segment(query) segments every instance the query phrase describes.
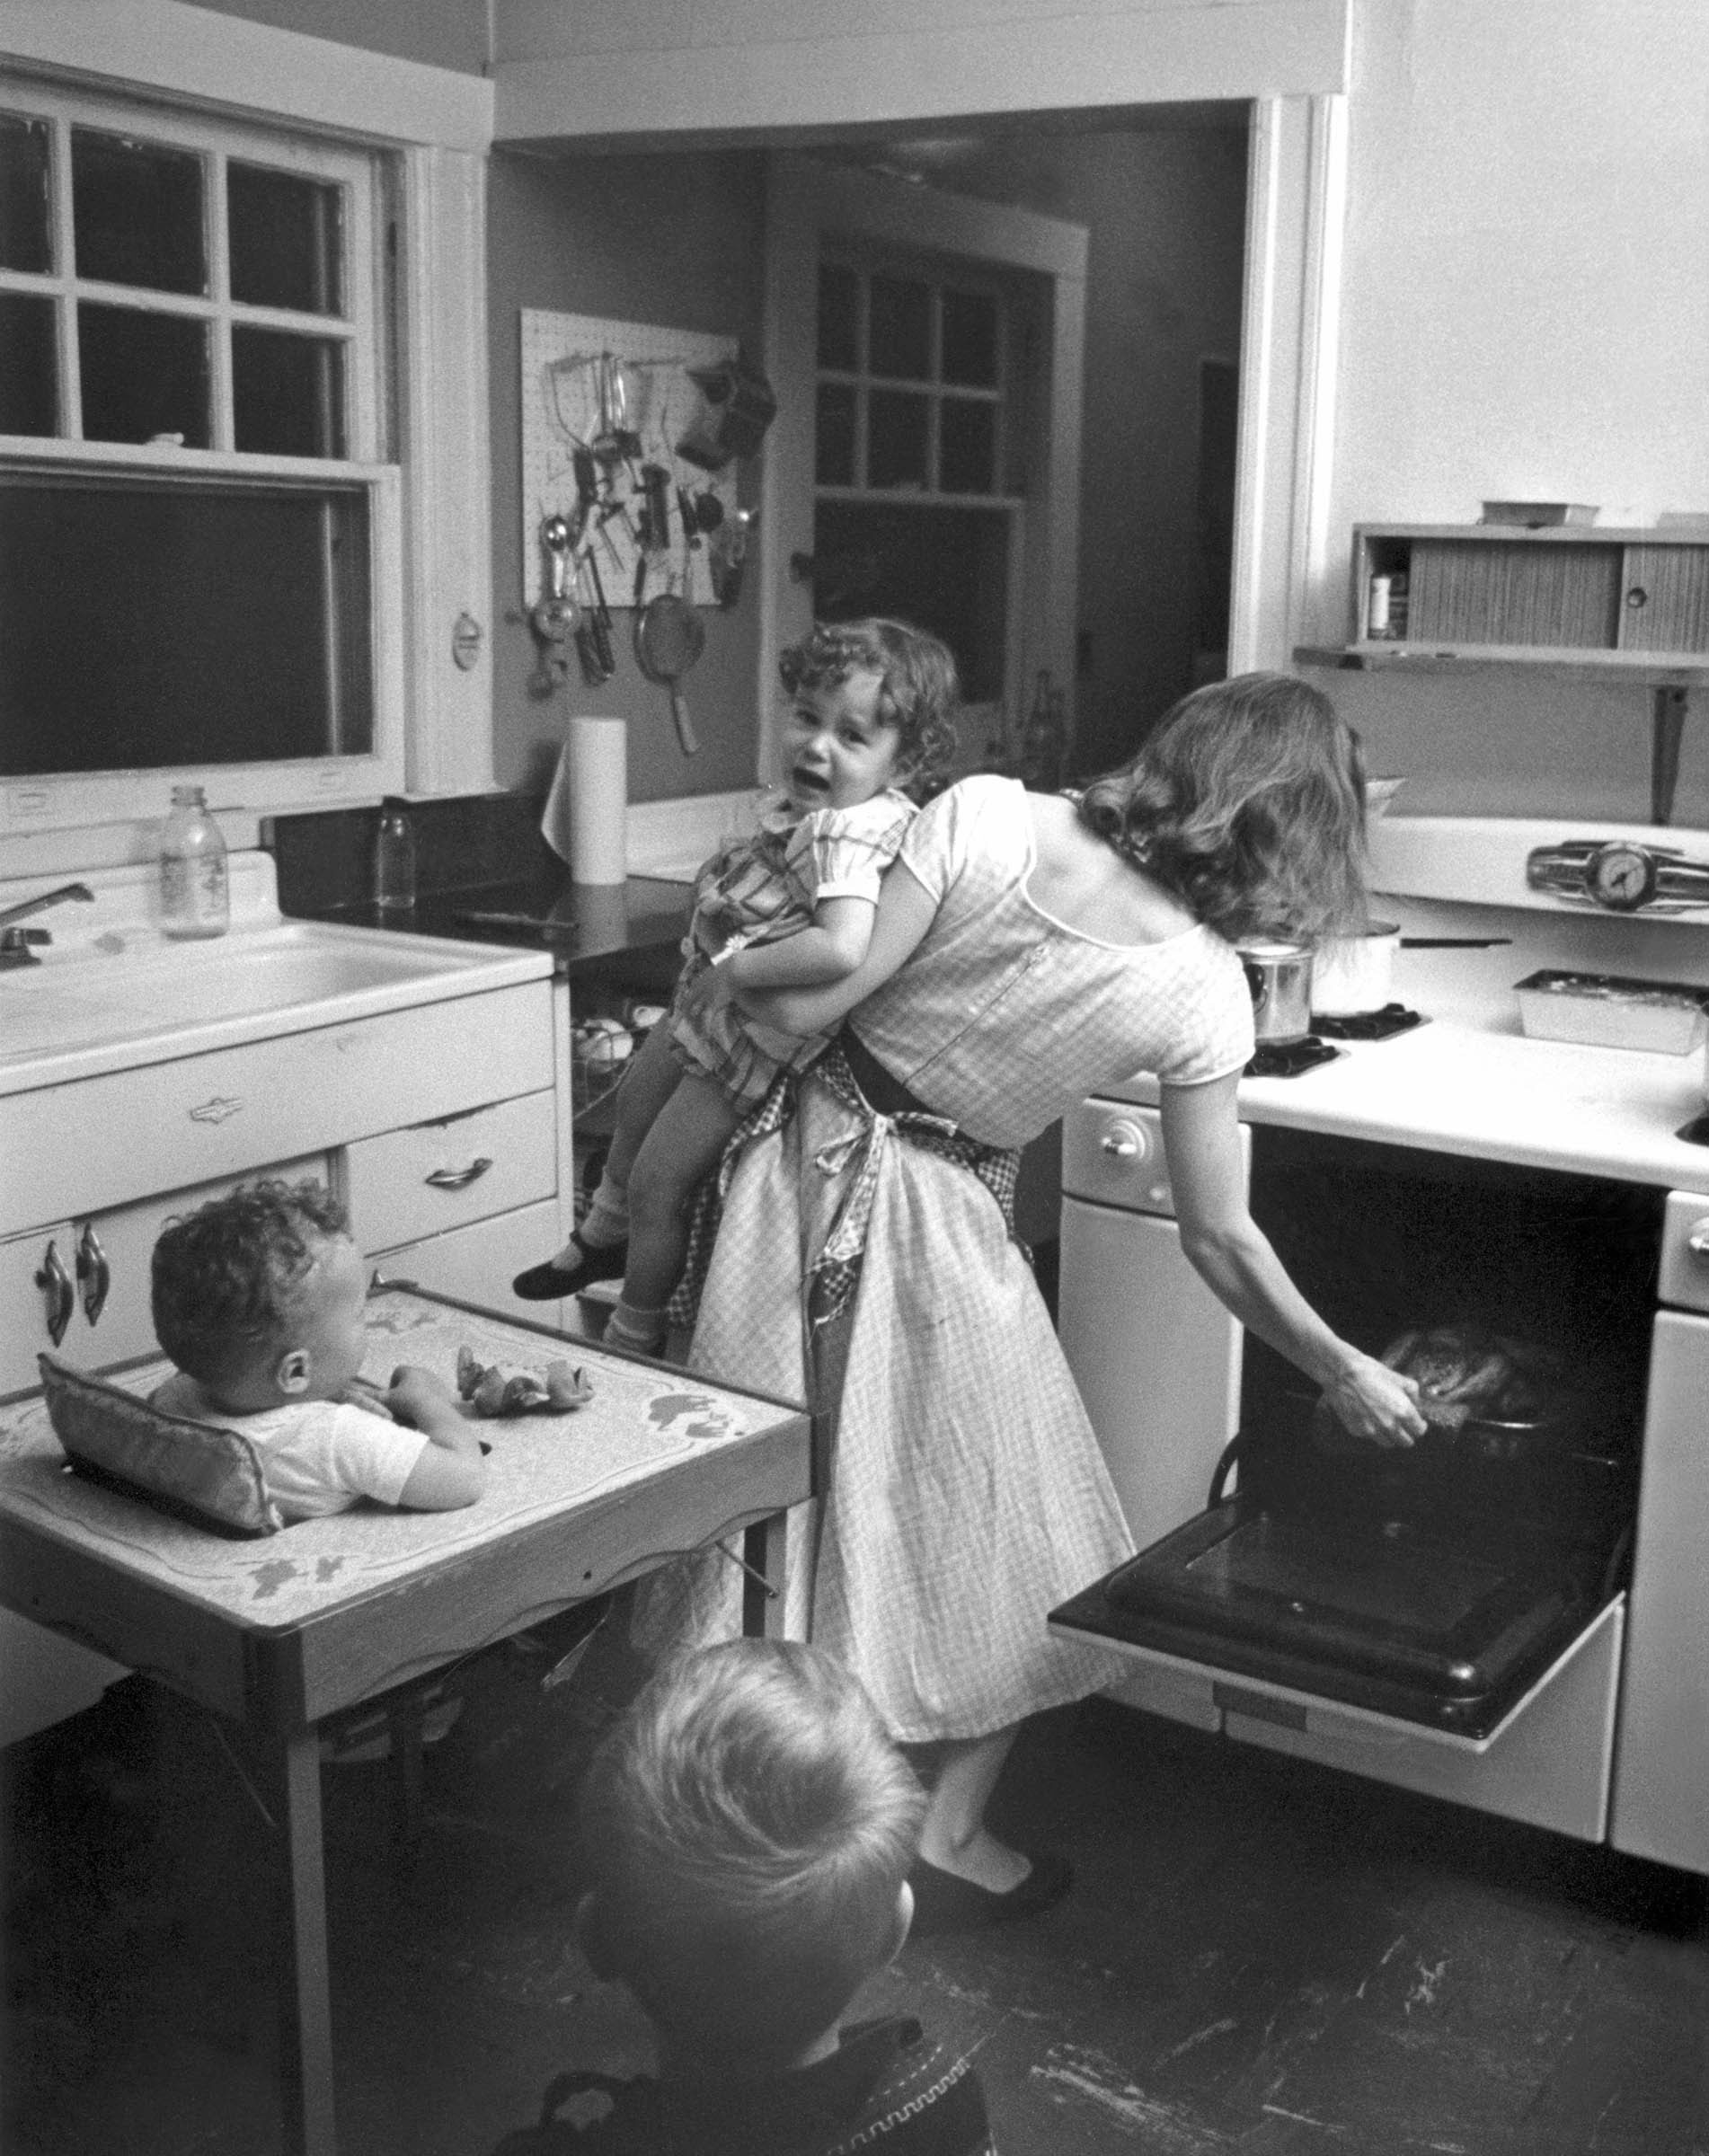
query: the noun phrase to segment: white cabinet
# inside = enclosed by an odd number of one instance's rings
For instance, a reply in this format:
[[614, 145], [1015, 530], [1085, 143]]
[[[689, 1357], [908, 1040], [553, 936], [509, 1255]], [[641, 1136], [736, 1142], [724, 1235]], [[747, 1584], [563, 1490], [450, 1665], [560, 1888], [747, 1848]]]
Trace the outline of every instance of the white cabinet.
[[[98, 1369], [148, 1353], [155, 1345], [149, 1306], [150, 1253], [164, 1221], [261, 1174], [328, 1181], [348, 1203], [359, 1245], [385, 1274], [553, 1323], [560, 1306], [517, 1304], [508, 1294], [511, 1275], [556, 1249], [568, 1221], [569, 1107], [567, 990], [545, 977], [0, 1098], [0, 1396], [31, 1390], [40, 1382], [36, 1356], [58, 1330], [59, 1352], [82, 1367]], [[122, 1671], [18, 1618], [0, 1625], [0, 1744], [85, 1706]]]
[[51, 1347], [84, 1367], [104, 1366], [146, 1354], [156, 1347], [149, 1306], [153, 1247], [166, 1222], [263, 1174], [289, 1181], [329, 1180], [328, 1156], [314, 1154], [257, 1166], [252, 1170], [128, 1205], [28, 1230], [0, 1241], [0, 1397], [31, 1389], [40, 1382], [37, 1354]]

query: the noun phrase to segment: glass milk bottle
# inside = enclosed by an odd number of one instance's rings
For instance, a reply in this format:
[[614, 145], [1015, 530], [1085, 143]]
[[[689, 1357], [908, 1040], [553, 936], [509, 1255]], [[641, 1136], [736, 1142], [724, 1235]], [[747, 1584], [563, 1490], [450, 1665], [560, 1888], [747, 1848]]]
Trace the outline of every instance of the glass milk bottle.
[[226, 845], [199, 785], [179, 785], [173, 788], [172, 808], [163, 828], [160, 848], [162, 924], [166, 935], [180, 939], [209, 938], [224, 934], [229, 926], [229, 885]]

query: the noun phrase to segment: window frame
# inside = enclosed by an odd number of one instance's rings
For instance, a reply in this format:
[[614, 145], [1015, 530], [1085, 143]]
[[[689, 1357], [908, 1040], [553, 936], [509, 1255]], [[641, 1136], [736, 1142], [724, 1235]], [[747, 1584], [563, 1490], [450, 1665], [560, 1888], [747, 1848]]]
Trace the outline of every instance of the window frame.
[[[362, 805], [388, 791], [477, 791], [491, 787], [491, 670], [484, 631], [491, 594], [487, 383], [484, 314], [469, 297], [484, 290], [485, 159], [493, 139], [491, 81], [220, 14], [180, 0], [137, 0], [122, 13], [31, 7], [0, 15], [0, 86], [13, 110], [51, 93], [86, 111], [122, 105], [140, 135], [141, 109], [174, 113], [196, 135], [224, 132], [258, 146], [261, 162], [279, 166], [282, 144], [296, 138], [312, 155], [364, 159], [373, 172], [374, 275], [362, 303], [373, 308], [379, 358], [372, 395], [373, 428], [352, 408], [349, 449], [375, 446], [381, 455], [335, 460], [217, 455], [240, 478], [357, 482], [369, 490], [376, 679], [375, 755], [0, 782], [0, 873], [33, 873], [146, 858], [166, 790], [176, 778], [203, 782], [234, 845], [259, 844], [268, 815], [303, 808]], [[20, 463], [120, 469], [147, 449], [147, 469], [211, 469], [216, 452], [3, 437]]]
[[[118, 772], [55, 773], [0, 780], [0, 836], [59, 827], [105, 824], [137, 812], [146, 790], [164, 804], [173, 784], [201, 783], [213, 805], [270, 811], [306, 797], [325, 799], [402, 790], [404, 774], [400, 486], [398, 466], [386, 455], [393, 431], [385, 393], [389, 364], [384, 336], [383, 176], [375, 153], [276, 128], [41, 81], [0, 88], [5, 110], [49, 122], [51, 269], [40, 273], [0, 269], [0, 289], [47, 296], [55, 307], [59, 419], [75, 430], [50, 437], [0, 434], [0, 466], [7, 472], [144, 473], [187, 490], [271, 481], [312, 493], [333, 485], [359, 485], [369, 501], [370, 655], [375, 730], [369, 752], [261, 763], [146, 766]], [[190, 296], [79, 278], [72, 255], [71, 137], [80, 127], [191, 152], [204, 161], [208, 293]], [[88, 300], [200, 320], [211, 324], [209, 447], [89, 440], [82, 433], [75, 315]], [[232, 159], [337, 184], [342, 196], [343, 310], [335, 317], [248, 305], [229, 296], [225, 174]], [[231, 331], [250, 322], [336, 337], [344, 346], [344, 425], [349, 455], [339, 459], [260, 455], [234, 449]]]

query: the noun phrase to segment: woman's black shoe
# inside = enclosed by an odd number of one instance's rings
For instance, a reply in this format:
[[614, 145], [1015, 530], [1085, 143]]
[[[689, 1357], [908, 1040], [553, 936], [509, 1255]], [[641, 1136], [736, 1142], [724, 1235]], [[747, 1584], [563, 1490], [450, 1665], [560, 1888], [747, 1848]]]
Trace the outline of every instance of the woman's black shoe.
[[580, 1291], [595, 1281], [622, 1277], [626, 1268], [627, 1241], [608, 1246], [589, 1247], [573, 1231], [570, 1241], [580, 1256], [579, 1261], [564, 1264], [550, 1259], [526, 1269], [512, 1279], [512, 1293], [522, 1301], [550, 1301]]
[[1054, 1852], [1021, 1852], [1030, 1856], [1031, 1869], [1014, 1888], [999, 1894], [916, 1858], [908, 1875], [915, 1901], [910, 1937], [978, 1929], [1040, 1913], [1062, 1899], [1072, 1884], [1073, 1869], [1068, 1859]]

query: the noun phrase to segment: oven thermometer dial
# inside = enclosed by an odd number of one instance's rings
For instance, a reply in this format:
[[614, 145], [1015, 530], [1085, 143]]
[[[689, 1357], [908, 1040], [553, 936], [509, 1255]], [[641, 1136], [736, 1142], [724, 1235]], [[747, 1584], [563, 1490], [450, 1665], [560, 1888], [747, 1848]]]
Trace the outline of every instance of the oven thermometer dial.
[[1598, 904], [1615, 911], [1634, 911], [1648, 904], [1657, 893], [1657, 864], [1648, 851], [1635, 844], [1616, 841], [1597, 848], [1587, 862], [1584, 871], [1587, 888]]

